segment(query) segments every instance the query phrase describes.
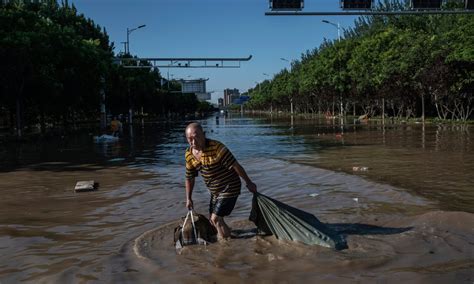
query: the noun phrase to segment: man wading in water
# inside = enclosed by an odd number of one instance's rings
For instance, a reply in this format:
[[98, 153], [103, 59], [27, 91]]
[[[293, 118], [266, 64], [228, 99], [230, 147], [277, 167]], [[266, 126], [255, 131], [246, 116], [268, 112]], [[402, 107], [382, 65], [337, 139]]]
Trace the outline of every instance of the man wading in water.
[[245, 171], [232, 154], [223, 144], [215, 140], [207, 139], [201, 125], [197, 123], [191, 123], [186, 128], [185, 132], [186, 138], [190, 146], [186, 151], [185, 155], [186, 163], [186, 206], [189, 210], [193, 208], [192, 194], [195, 182], [195, 178], [199, 170], [211, 194], [209, 209], [211, 223], [216, 227], [219, 239], [230, 237], [230, 230], [223, 218], [232, 212], [241, 189], [241, 184], [240, 177], [244, 180], [249, 191], [253, 193], [257, 193], [257, 187], [248, 176]]

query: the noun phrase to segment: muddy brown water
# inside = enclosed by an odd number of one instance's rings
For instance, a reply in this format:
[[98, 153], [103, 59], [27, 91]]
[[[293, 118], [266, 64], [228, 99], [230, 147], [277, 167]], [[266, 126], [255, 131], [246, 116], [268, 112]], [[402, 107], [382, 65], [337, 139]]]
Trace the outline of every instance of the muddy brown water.
[[[209, 118], [202, 121], [208, 136], [224, 142], [231, 150], [257, 184], [260, 192], [313, 214], [346, 237], [348, 249], [337, 251], [254, 235], [254, 225], [247, 220], [251, 206], [251, 194], [244, 189], [228, 222], [243, 237], [204, 246], [186, 247], [178, 253], [173, 246], [173, 229], [186, 212], [184, 200], [184, 122], [166, 123], [147, 123], [133, 130], [133, 138], [128, 134], [118, 142], [96, 144], [87, 131], [68, 137], [14, 145], [0, 143], [0, 283], [34, 282], [39, 283], [258, 283], [322, 282], [327, 283], [371, 282], [474, 283], [474, 152], [472, 126], [387, 124], [383, 127], [376, 123], [361, 124], [347, 123], [342, 129], [337, 121], [319, 119], [307, 120], [278, 117], [234, 117]], [[199, 178], [194, 195], [196, 211], [207, 213], [208, 192]], [[94, 180], [100, 183], [99, 191], [74, 194], [73, 188], [77, 180]]]

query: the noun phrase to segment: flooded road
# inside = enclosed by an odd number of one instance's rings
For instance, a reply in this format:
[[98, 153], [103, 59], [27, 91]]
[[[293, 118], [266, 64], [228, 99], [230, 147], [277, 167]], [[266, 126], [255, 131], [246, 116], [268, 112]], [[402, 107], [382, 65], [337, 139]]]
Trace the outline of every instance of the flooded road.
[[[228, 146], [257, 185], [260, 192], [313, 214], [346, 237], [349, 248], [341, 251], [280, 241], [272, 237], [252, 236], [204, 246], [187, 247], [178, 255], [173, 246], [173, 229], [186, 212], [184, 193], [184, 151], [187, 145], [183, 135], [185, 122], [167, 123], [147, 123], [133, 130], [133, 140], [129, 134], [118, 142], [95, 144], [87, 131], [70, 137], [14, 146], [0, 144], [0, 255], [0, 280], [1, 284], [23, 281], [39, 283], [63, 282], [204, 283], [239, 283], [243, 282], [286, 283], [297, 281], [349, 282], [402, 281], [433, 283], [472, 283], [474, 279], [474, 160], [473, 129], [465, 126], [453, 126], [388, 124], [384, 127], [376, 124], [347, 124], [343, 129], [335, 121], [294, 119], [293, 123], [285, 117], [237, 117], [213, 117], [201, 121], [208, 137], [219, 140]], [[252, 195], [244, 189], [229, 220], [231, 228], [251, 232], [254, 227], [248, 220]], [[193, 196], [196, 212], [207, 213], [208, 194], [202, 180], [198, 178]], [[74, 194], [73, 188], [77, 180], [94, 180], [100, 183], [99, 191]]]

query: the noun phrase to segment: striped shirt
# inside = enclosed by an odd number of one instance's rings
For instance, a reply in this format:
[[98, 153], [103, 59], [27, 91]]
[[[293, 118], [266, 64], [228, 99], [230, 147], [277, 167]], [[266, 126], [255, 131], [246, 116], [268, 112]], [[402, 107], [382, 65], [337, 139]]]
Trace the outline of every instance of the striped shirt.
[[186, 151], [185, 155], [186, 163], [186, 179], [194, 179], [200, 171], [203, 179], [212, 195], [221, 198], [226, 198], [238, 196], [240, 194], [241, 186], [240, 178], [237, 173], [231, 166], [237, 161], [232, 154], [223, 144], [216, 140], [206, 139], [206, 144], [202, 152], [200, 162], [192, 153], [192, 149], [189, 147]]

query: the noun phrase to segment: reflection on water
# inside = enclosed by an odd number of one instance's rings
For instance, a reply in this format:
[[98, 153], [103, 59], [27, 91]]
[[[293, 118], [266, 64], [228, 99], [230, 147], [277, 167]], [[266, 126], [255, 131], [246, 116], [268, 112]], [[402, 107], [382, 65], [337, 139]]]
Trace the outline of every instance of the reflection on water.
[[[118, 142], [95, 144], [88, 130], [74, 136], [14, 145], [0, 144], [0, 255], [0, 282], [32, 281], [53, 282], [93, 281], [108, 282], [193, 282], [197, 279], [204, 282], [274, 282], [307, 281], [308, 277], [328, 282], [406, 280], [418, 282], [472, 282], [474, 265], [473, 236], [474, 223], [472, 182], [474, 169], [472, 130], [469, 126], [453, 126], [390, 124], [350, 124], [342, 128], [338, 121], [321, 119], [303, 120], [299, 117], [250, 117], [238, 115], [234, 117], [212, 117], [201, 122], [208, 136], [226, 143], [254, 180], [262, 193], [311, 213], [347, 236], [349, 249], [337, 252], [328, 249], [278, 241], [270, 237], [255, 237], [230, 240], [224, 244], [187, 248], [187, 252], [177, 256], [172, 245], [172, 231], [179, 218], [185, 214], [183, 169], [186, 144], [184, 137], [185, 122], [145, 123], [135, 128], [132, 138], [128, 129]], [[244, 190], [229, 221], [234, 229], [248, 230], [253, 227], [247, 220], [250, 209], [251, 195]], [[207, 213], [208, 193], [199, 177], [194, 195], [196, 210]], [[101, 184], [97, 192], [73, 193], [74, 183], [79, 180], [95, 180]]]

